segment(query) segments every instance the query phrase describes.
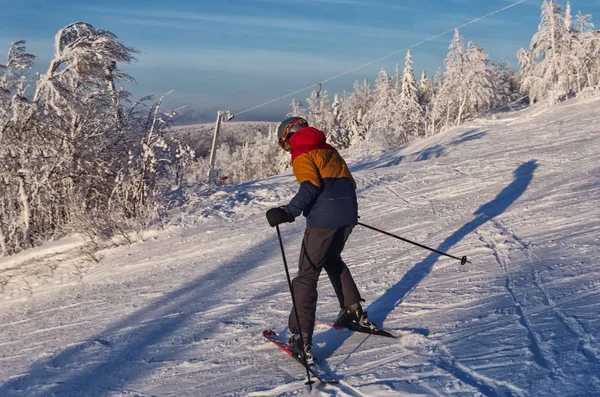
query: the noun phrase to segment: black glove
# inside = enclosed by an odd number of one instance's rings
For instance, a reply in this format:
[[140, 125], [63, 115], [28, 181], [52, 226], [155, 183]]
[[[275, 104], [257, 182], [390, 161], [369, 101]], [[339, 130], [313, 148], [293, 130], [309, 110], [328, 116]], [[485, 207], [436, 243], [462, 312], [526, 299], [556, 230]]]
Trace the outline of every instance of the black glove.
[[288, 222], [289, 223], [294, 222], [295, 218], [291, 215], [286, 212], [282, 207], [277, 207], [279, 208], [274, 208], [270, 209], [266, 212], [266, 216], [270, 226], [274, 227], [282, 223]]

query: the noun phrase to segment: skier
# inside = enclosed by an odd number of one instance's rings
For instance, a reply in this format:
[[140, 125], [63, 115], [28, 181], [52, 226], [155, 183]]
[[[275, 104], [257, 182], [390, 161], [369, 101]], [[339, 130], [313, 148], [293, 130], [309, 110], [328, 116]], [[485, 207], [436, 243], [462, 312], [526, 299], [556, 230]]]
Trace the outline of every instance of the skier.
[[298, 275], [291, 281], [300, 325], [296, 320], [296, 314], [292, 308], [288, 323], [292, 336], [289, 343], [300, 351], [303, 345], [308, 364], [314, 363], [312, 352], [312, 340], [317, 302], [317, 284], [322, 268], [326, 271], [336, 293], [341, 309], [335, 324], [344, 326], [361, 325], [371, 326], [360, 304], [362, 299], [351, 274], [341, 257], [342, 251], [347, 240], [358, 220], [358, 208], [355, 190], [356, 184], [345, 162], [336, 149], [327, 144], [324, 133], [316, 128], [310, 127], [305, 119], [298, 117], [291, 117], [282, 122], [278, 129], [279, 144], [283, 150], [291, 152], [293, 170], [300, 187], [294, 198], [285, 206], [270, 209], [265, 213], [271, 227], [287, 222], [293, 222], [302, 212], [307, 219], [307, 224], [301, 248]]

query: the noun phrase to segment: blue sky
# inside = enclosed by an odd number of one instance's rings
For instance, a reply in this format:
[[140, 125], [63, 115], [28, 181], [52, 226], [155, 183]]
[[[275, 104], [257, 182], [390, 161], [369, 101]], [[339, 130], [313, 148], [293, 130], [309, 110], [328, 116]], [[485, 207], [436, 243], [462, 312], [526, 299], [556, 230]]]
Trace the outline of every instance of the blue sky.
[[[121, 67], [136, 79], [137, 83], [127, 87], [137, 97], [152, 94], [158, 96], [174, 88], [167, 105], [174, 108], [189, 103], [189, 111], [184, 121], [213, 121], [219, 109], [243, 110], [312, 84], [418, 42], [512, 3], [508, 0], [422, 0], [418, 1], [368, 0], [130, 0], [79, 1], [67, 0], [0, 0], [0, 48], [7, 50], [11, 42], [20, 39], [27, 40], [29, 50], [39, 56], [37, 71], [44, 72], [53, 54], [53, 37], [59, 29], [75, 21], [83, 21], [116, 34], [124, 43], [140, 50], [139, 62]], [[514, 63], [517, 50], [527, 45], [538, 26], [541, 0], [529, 0], [524, 4], [461, 30], [466, 37], [484, 47], [493, 59], [505, 58]], [[414, 69], [419, 74], [423, 69], [432, 75], [442, 64], [451, 38], [451, 34], [413, 49]], [[397, 62], [403, 65], [405, 53], [402, 53], [322, 86], [331, 94], [351, 89], [354, 80], [375, 79], [379, 70], [383, 68], [392, 73]], [[291, 97], [239, 117], [243, 120], [279, 120], [286, 117]], [[573, 10], [600, 16], [600, 2], [596, 0], [573, 0]], [[311, 92], [307, 91], [295, 96], [302, 101]]]

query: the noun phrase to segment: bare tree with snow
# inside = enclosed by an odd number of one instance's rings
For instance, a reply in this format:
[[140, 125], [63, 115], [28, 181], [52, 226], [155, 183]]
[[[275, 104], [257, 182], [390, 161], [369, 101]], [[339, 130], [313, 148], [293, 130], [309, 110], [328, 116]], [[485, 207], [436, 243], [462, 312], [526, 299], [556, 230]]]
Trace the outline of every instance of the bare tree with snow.
[[572, 34], [571, 57], [574, 61], [572, 70], [575, 78], [577, 92], [581, 92], [588, 87], [596, 87], [600, 85], [600, 31], [596, 31], [592, 19], [592, 15], [582, 15], [580, 11], [576, 16], [573, 25]]
[[518, 51], [519, 62], [522, 68], [522, 90], [528, 94], [532, 102], [547, 98], [554, 102], [569, 92], [569, 86], [568, 45], [569, 31], [567, 27], [566, 16], [562, 6], [557, 4], [555, 0], [545, 0], [542, 5], [541, 21], [538, 27], [538, 31], [533, 37], [530, 44], [530, 53], [524, 50]]
[[22, 40], [12, 45], [6, 65], [0, 65], [0, 255], [10, 254], [75, 230], [93, 235], [100, 230], [124, 227], [127, 220], [147, 222], [148, 209], [163, 205], [164, 192], [181, 182], [185, 167], [193, 156], [186, 146], [166, 136], [164, 132], [173, 113], [163, 113], [158, 105], [145, 106], [148, 98], [130, 106], [128, 93], [117, 85], [132, 79], [118, 70], [119, 63], [134, 61], [136, 50], [124, 45], [112, 33], [96, 29], [89, 24], [78, 22], [61, 29], [55, 38], [55, 55], [46, 74], [40, 75], [32, 101], [27, 98], [27, 86], [32, 82], [25, 73], [32, 65], [34, 56], [26, 52]]
[[541, 21], [537, 32], [532, 38], [529, 51], [521, 49], [518, 54], [518, 58], [521, 69], [523, 92], [529, 95], [532, 102], [548, 99], [552, 104], [567, 95], [580, 93], [589, 87], [593, 87], [599, 84], [600, 64], [600, 34], [594, 28], [591, 15], [582, 15], [580, 11], [573, 20], [570, 2], [565, 9], [554, 0], [543, 2], [542, 6]]
[[27, 73], [33, 65], [35, 56], [27, 52], [24, 41], [17, 41], [12, 44], [9, 50], [6, 64], [0, 64], [0, 256], [11, 254], [25, 246], [30, 246], [35, 242], [32, 230], [35, 226], [32, 219], [34, 209], [30, 203], [30, 197], [27, 191], [31, 184], [29, 182], [32, 176], [33, 165], [38, 163], [40, 157], [44, 157], [44, 149], [35, 130], [35, 109], [26, 97], [27, 83]]
[[492, 73], [488, 67], [489, 57], [482, 48], [471, 42], [466, 44], [463, 36], [456, 29], [454, 37], [450, 45], [450, 51], [445, 61], [446, 69], [443, 75], [438, 95], [436, 96], [432, 112], [436, 129], [447, 127], [460, 124], [466, 115], [485, 111], [491, 109], [495, 95]]

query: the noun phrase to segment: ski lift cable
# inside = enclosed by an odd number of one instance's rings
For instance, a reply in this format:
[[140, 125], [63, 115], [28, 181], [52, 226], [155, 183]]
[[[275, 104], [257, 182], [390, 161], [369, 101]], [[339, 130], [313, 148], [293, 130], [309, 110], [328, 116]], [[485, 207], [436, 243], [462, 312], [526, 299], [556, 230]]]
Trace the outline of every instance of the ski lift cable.
[[[490, 13], [477, 18], [436, 35], [409, 46], [361, 65], [339, 74], [328, 78], [317, 83], [316, 85], [320, 86], [325, 83], [329, 82], [357, 71], [371, 65], [403, 52], [413, 48], [434, 40], [454, 31], [465, 27], [505, 11], [526, 2], [528, 0], [521, 0]], [[295, 91], [239, 112], [234, 112], [235, 115], [240, 115], [257, 109], [308, 90], [315, 87], [315, 83]]]

